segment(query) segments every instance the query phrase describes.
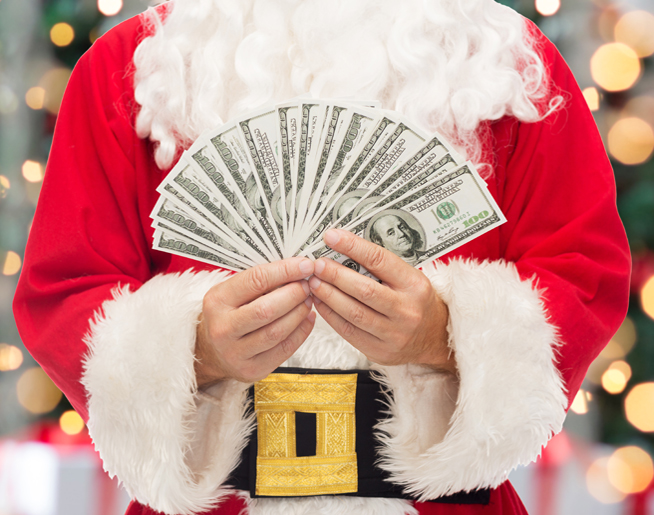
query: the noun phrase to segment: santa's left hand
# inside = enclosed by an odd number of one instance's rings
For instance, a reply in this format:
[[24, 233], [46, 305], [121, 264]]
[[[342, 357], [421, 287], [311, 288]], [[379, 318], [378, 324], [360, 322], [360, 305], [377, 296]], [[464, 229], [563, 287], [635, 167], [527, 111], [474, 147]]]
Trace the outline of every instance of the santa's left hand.
[[447, 343], [448, 309], [424, 274], [391, 252], [344, 230], [330, 230], [325, 233], [324, 242], [334, 250], [346, 255], [363, 266], [383, 283], [379, 283], [329, 259], [322, 258], [315, 261], [314, 276], [308, 281], [317, 311], [334, 330], [373, 362], [384, 365], [396, 365], [408, 363], [420, 364], [456, 373], [456, 362]]

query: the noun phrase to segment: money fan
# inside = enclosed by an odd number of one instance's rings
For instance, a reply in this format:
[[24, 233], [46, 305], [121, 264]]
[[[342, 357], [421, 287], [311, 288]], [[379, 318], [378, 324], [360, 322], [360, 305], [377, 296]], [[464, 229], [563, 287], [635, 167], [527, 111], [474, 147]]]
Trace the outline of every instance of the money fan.
[[376, 102], [321, 100], [301, 98], [253, 111], [202, 135], [183, 155], [158, 188], [160, 197], [151, 215], [154, 229], [154, 248], [236, 271], [291, 256], [330, 257], [362, 273], [368, 273], [359, 264], [327, 248], [321, 236], [328, 228], [343, 228], [386, 248], [418, 267], [487, 232], [506, 221], [472, 163], [464, 161], [439, 134], [426, 134], [399, 114], [380, 109]]

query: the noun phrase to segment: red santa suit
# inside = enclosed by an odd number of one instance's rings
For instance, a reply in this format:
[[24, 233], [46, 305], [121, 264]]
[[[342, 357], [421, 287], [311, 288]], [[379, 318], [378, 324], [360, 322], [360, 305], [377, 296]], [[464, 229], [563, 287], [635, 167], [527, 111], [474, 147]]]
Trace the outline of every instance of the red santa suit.
[[[494, 167], [487, 186], [506, 216], [507, 223], [448, 254], [423, 270], [448, 306], [450, 342], [456, 356], [459, 378], [414, 365], [376, 368], [393, 395], [380, 452], [393, 479], [416, 499], [424, 500], [479, 487], [493, 487], [489, 505], [464, 505], [388, 500], [334, 497], [322, 503], [333, 512], [372, 514], [411, 512], [425, 514], [526, 513], [506, 477], [515, 466], [531, 462], [554, 432], [560, 431], [566, 411], [591, 363], [622, 321], [627, 308], [629, 249], [616, 209], [614, 178], [593, 119], [569, 69], [553, 45], [532, 28], [555, 91], [562, 93], [565, 105], [539, 123], [523, 123], [509, 116], [483, 125], [486, 161]], [[238, 513], [247, 503], [225, 487], [252, 423], [244, 406], [246, 385], [229, 380], [198, 393], [194, 373], [195, 326], [206, 290], [230, 274], [184, 258], [152, 250], [153, 231], [149, 215], [157, 199], [156, 188], [165, 175], [154, 163], [152, 143], [136, 136], [132, 56], [145, 31], [141, 18], [132, 18], [100, 38], [80, 60], [71, 77], [57, 123], [51, 154], [26, 252], [25, 263], [14, 302], [15, 317], [25, 345], [86, 421], [107, 470], [119, 477], [134, 499], [128, 514], [183, 513], [205, 509], [219, 497], [223, 501], [211, 514]], [[288, 365], [330, 369], [369, 368], [372, 364], [323, 324], [318, 326]], [[278, 513], [293, 506], [312, 512], [310, 499], [258, 500], [251, 509], [257, 513]]]

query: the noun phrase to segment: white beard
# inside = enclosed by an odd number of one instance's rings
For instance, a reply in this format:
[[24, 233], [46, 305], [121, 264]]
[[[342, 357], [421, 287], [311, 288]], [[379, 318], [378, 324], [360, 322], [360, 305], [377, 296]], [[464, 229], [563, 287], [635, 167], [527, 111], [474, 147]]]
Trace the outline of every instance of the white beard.
[[139, 137], [149, 137], [157, 144], [155, 156], [159, 168], [169, 168], [180, 149], [194, 141], [202, 131], [214, 128], [239, 113], [270, 101], [279, 101], [308, 92], [317, 97], [356, 97], [382, 100], [383, 107], [399, 111], [427, 131], [439, 130], [466, 156], [479, 164], [481, 144], [477, 129], [482, 120], [496, 120], [508, 114], [529, 122], [542, 118], [550, 108], [548, 81], [542, 60], [529, 39], [523, 17], [492, 0], [177, 0], [165, 21], [152, 9], [146, 14], [155, 35], [142, 40], [135, 54], [135, 97], [141, 108], [136, 122]]

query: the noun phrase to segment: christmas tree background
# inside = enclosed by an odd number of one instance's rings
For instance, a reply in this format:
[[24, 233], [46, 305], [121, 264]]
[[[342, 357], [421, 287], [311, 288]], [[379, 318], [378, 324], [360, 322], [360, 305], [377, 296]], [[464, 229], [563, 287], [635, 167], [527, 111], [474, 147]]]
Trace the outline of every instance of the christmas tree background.
[[[560, 49], [573, 71], [594, 114], [614, 168], [618, 192], [618, 206], [632, 249], [633, 271], [628, 319], [591, 368], [567, 419], [565, 436], [557, 439], [525, 486], [527, 501], [541, 515], [560, 513], [545, 494], [557, 495], [557, 487], [546, 488], [549, 473], [566, 461], [576, 460], [589, 499], [607, 507], [606, 513], [654, 513], [651, 498], [654, 448], [654, 158], [654, 5], [648, 0], [507, 0], [506, 4], [533, 20]], [[9, 466], [2, 458], [2, 442], [40, 441], [52, 445], [89, 445], [85, 427], [61, 392], [50, 382], [22, 345], [11, 313], [11, 302], [21, 268], [24, 250], [40, 189], [61, 99], [71, 69], [93, 41], [113, 26], [149, 7], [144, 0], [0, 0], [0, 515], [20, 513], [2, 500], [2, 479]], [[527, 480], [518, 476], [516, 485]]]

